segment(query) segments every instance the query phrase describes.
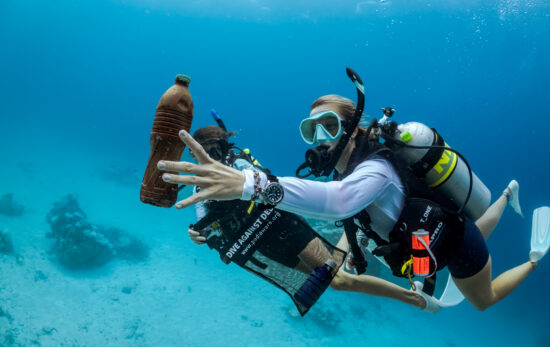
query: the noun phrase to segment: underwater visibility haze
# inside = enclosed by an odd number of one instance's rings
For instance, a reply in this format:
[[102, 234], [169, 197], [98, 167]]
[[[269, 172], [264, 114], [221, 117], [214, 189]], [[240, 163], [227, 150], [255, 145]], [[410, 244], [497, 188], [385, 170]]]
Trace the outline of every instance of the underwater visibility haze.
[[[410, 1], [398, 0], [336, 1], [240, 0], [232, 1], [118, 0], [44, 1], [4, 0], [0, 2], [0, 302], [0, 346], [367, 346], [550, 346], [549, 320], [550, 259], [543, 259], [533, 273], [507, 298], [482, 313], [466, 301], [433, 315], [393, 300], [328, 289], [303, 318], [282, 290], [232, 264], [226, 266], [214, 250], [194, 244], [187, 235], [188, 225], [196, 221], [194, 207], [180, 210], [144, 205], [138, 196], [150, 149], [149, 137], [157, 103], [178, 73], [188, 75], [195, 111], [191, 131], [215, 123], [209, 114], [212, 107], [219, 112], [238, 146], [247, 149], [278, 176], [293, 176], [308, 148], [297, 131], [301, 120], [308, 117], [310, 104], [321, 95], [339, 94], [356, 101], [356, 89], [346, 75], [346, 66], [356, 71], [365, 83], [365, 114], [381, 119], [383, 107], [395, 108], [394, 120], [400, 123], [416, 121], [437, 129], [448, 144], [462, 153], [496, 200], [511, 179], [518, 180], [524, 219], [508, 208], [488, 242], [495, 275], [528, 260], [533, 209], [550, 205], [550, 84], [550, 3], [544, 0]], [[332, 241], [342, 232], [331, 223], [310, 220], [312, 227]], [[390, 279], [388, 271], [374, 265], [376, 274]], [[180, 199], [192, 193], [188, 187], [179, 192]], [[182, 159], [193, 161], [186, 149]], [[395, 282], [407, 288], [407, 280]]]

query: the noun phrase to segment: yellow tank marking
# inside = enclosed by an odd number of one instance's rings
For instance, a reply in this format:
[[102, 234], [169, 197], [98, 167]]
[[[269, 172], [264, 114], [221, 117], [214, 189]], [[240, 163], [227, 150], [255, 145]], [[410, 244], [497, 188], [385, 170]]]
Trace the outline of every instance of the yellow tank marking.
[[435, 170], [440, 174], [444, 171], [444, 167], [442, 167], [450, 161], [450, 158], [448, 154], [447, 156], [447, 151], [444, 151], [441, 158], [438, 162], [433, 168]]
[[[450, 176], [453, 172], [457, 164], [458, 160], [457, 154], [449, 150], [445, 150], [442, 155], [440, 159], [434, 167], [427, 173], [426, 177], [426, 181], [431, 188], [435, 188], [439, 186], [445, 182]], [[445, 144], [446, 147], [450, 147], [446, 143]]]

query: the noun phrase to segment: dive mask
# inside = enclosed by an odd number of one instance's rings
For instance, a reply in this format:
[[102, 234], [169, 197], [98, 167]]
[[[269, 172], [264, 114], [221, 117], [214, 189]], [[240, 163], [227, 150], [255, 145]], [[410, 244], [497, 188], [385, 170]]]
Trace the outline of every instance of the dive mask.
[[300, 124], [300, 132], [303, 139], [308, 145], [319, 145], [328, 142], [333, 142], [339, 139], [343, 133], [342, 122], [340, 117], [334, 111], [323, 111], [303, 120]]
[[[198, 142], [203, 148], [206, 153], [214, 160], [220, 162], [225, 156], [225, 152], [227, 151], [223, 149], [229, 146], [221, 139], [219, 140], [213, 140], [202, 142]], [[190, 155], [196, 160], [198, 159], [190, 149]]]

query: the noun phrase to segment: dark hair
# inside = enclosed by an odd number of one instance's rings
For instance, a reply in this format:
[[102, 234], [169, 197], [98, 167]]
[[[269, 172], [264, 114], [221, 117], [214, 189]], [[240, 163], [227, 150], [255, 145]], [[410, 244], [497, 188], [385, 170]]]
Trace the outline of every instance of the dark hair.
[[216, 141], [223, 140], [228, 141], [228, 139], [233, 133], [229, 134], [223, 129], [217, 126], [211, 125], [212, 126], [207, 126], [199, 129], [194, 132], [193, 137], [195, 140], [201, 144], [207, 143], [212, 141]]
[[221, 161], [226, 157], [230, 149], [234, 144], [229, 142], [228, 140], [230, 136], [234, 135], [234, 132], [227, 133], [225, 130], [217, 126], [211, 125], [199, 129], [194, 132], [193, 137], [196, 141], [204, 147], [206, 145], [214, 145], [208, 151], [208, 153], [214, 160]]

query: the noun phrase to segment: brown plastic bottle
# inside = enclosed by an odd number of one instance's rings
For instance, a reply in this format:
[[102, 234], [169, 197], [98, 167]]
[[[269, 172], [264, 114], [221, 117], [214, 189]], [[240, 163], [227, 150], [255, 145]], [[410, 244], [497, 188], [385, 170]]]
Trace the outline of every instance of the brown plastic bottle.
[[188, 87], [190, 83], [190, 77], [183, 75], [176, 75], [175, 84], [166, 91], [161, 98], [157, 106], [152, 131], [150, 137], [151, 150], [141, 187], [140, 198], [142, 202], [153, 205], [168, 208], [174, 205], [177, 199], [178, 189], [177, 185], [165, 183], [162, 179], [163, 172], [157, 169], [157, 164], [159, 160], [179, 161], [185, 148], [185, 144], [181, 140], [178, 134], [180, 130], [184, 129], [189, 132], [191, 127], [193, 116], [193, 102]]

